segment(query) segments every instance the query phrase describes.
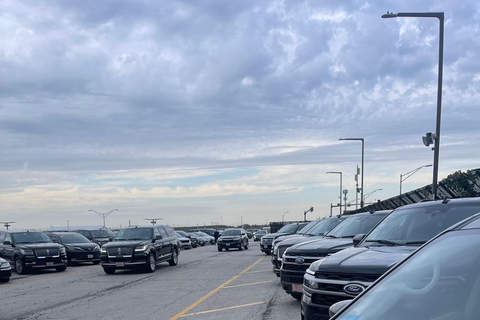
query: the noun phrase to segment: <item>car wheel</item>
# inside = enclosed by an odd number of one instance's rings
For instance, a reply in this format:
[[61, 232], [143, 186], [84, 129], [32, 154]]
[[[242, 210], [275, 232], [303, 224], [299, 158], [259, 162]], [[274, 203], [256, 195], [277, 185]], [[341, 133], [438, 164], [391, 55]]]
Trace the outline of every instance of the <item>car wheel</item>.
[[291, 292], [291, 296], [298, 300], [301, 300], [302, 296], [302, 293], [297, 292], [293, 292], [292, 294]]
[[15, 265], [15, 270], [17, 273], [18, 274], [25, 274], [26, 272], [25, 264], [24, 263], [19, 257], [15, 258], [14, 267]]
[[269, 251], [265, 251], [266, 256], [267, 255], [270, 255], [271, 252]]
[[170, 265], [170, 266], [174, 266], [178, 264], [178, 255], [177, 250], [173, 249], [172, 254], [172, 258], [168, 261]]
[[226, 251], [229, 251], [229, 248], [225, 248]]
[[217, 247], [218, 251], [221, 252], [222, 252], [222, 248], [221, 247]]
[[114, 274], [116, 269], [114, 268], [105, 267], [103, 268], [105, 273], [108, 274]]
[[5, 282], [9, 282], [10, 278], [0, 278], [0, 282], [5, 283]]
[[66, 270], [67, 268], [67, 266], [61, 266], [59, 267], [55, 267], [55, 270], [58, 272], [62, 272]]
[[242, 251], [243, 250], [242, 243], [240, 243], [239, 246], [239, 251]]
[[146, 263], [146, 272], [147, 272], [151, 273], [155, 271], [156, 267], [156, 262], [155, 255], [151, 253], [147, 256]]
[[96, 265], [100, 264], [100, 261], [93, 261], [93, 264]]

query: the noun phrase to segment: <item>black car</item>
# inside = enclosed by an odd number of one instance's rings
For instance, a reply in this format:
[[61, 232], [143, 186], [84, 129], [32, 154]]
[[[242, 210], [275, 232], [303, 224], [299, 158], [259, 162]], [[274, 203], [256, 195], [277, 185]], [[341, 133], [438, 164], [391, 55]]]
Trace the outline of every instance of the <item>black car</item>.
[[82, 235], [78, 233], [72, 232], [48, 232], [47, 235], [51, 238], [53, 242], [61, 244], [65, 247], [67, 253], [68, 263], [69, 265], [82, 262], [91, 262], [94, 264], [100, 264], [100, 246], [97, 244], [92, 242]]
[[[331, 305], [340, 301], [351, 299], [362, 292], [390, 268], [405, 258], [429, 240], [446, 229], [462, 220], [480, 212], [480, 198], [466, 198], [464, 199], [449, 199], [423, 202], [404, 206], [394, 210], [365, 237], [357, 242], [355, 247], [346, 249], [312, 263], [304, 276], [302, 301], [301, 303], [302, 317], [309, 320], [318, 319], [328, 319], [328, 310]], [[386, 303], [382, 300], [379, 304]]]
[[304, 275], [311, 263], [317, 260], [354, 245], [353, 240], [355, 236], [359, 237], [363, 236], [372, 230], [391, 210], [354, 214], [342, 219], [340, 223], [323, 237], [318, 237], [312, 241], [302, 241], [302, 238], [294, 238], [281, 242], [277, 249], [277, 254], [282, 261], [280, 271], [280, 275], [282, 286], [287, 293], [300, 300], [303, 290], [302, 286]]
[[261, 240], [260, 241], [260, 247], [261, 251], [268, 255], [271, 253], [272, 249], [272, 245], [273, 241], [279, 237], [283, 236], [297, 233], [299, 231], [309, 223], [307, 222], [302, 222], [300, 223], [296, 223], [288, 224], [284, 226], [279, 230], [275, 233], [269, 234], [262, 236]]
[[224, 249], [227, 251], [232, 248], [237, 248], [241, 251], [244, 249], [248, 249], [249, 242], [248, 237], [245, 230], [240, 228], [232, 228], [228, 229], [225, 229], [222, 235], [218, 238], [217, 243], [217, 247], [220, 252]]
[[0, 258], [0, 282], [8, 282], [10, 279], [12, 273], [11, 268], [11, 266], [9, 262], [2, 258]]
[[114, 274], [116, 269], [143, 269], [147, 272], [154, 272], [156, 268], [156, 264], [162, 262], [167, 262], [172, 266], [177, 265], [180, 248], [177, 237], [173, 229], [167, 225], [158, 225], [154, 226], [138, 226], [130, 227], [120, 230], [112, 241], [105, 244], [101, 247], [101, 264], [106, 274]]
[[480, 306], [479, 302], [480, 292], [480, 253], [478, 249], [480, 245], [480, 214], [476, 214], [442, 233], [392, 268], [353, 301], [346, 300], [330, 307], [331, 315], [347, 305], [349, 305], [332, 319], [402, 320], [406, 319], [457, 320], [469, 320], [478, 319], [480, 314]]
[[18, 274], [25, 274], [29, 269], [50, 268], [54, 268], [58, 271], [65, 271], [67, 267], [67, 256], [64, 246], [53, 242], [44, 232], [25, 230], [27, 231], [0, 231], [0, 256], [13, 265]]
[[255, 232], [253, 236], [254, 241], [261, 241], [261, 238], [268, 233], [267, 232], [266, 230], [259, 230]]
[[91, 241], [96, 243], [100, 246], [108, 242], [111, 238], [115, 237], [115, 232], [114, 234], [112, 230], [102, 228], [100, 229], [85, 229], [73, 230], [78, 233], [79, 233], [84, 236]]

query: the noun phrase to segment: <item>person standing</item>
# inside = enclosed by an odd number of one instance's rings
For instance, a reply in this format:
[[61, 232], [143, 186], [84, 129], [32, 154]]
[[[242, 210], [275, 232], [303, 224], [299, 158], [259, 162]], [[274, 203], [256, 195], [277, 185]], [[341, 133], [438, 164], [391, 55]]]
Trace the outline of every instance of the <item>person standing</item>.
[[217, 243], [217, 239], [218, 239], [220, 234], [217, 228], [214, 232], [215, 244]]

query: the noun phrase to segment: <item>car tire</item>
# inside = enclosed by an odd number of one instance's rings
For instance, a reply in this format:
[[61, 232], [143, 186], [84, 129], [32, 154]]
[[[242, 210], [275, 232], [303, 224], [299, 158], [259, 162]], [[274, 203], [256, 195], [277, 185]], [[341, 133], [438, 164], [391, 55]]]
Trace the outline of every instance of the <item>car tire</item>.
[[67, 268], [67, 266], [58, 266], [60, 267], [55, 267], [55, 270], [58, 272], [62, 272], [66, 270]]
[[302, 296], [302, 293], [297, 292], [293, 292], [292, 294], [291, 292], [291, 296], [296, 299], [299, 300], [301, 300]]
[[222, 252], [222, 248], [221, 247], [217, 247], [218, 251], [221, 252]]
[[108, 274], [114, 274], [116, 270], [115, 268], [105, 267], [103, 268], [105, 273]]
[[146, 272], [151, 273], [152, 273], [155, 271], [156, 267], [156, 262], [155, 255], [151, 253], [147, 256], [146, 261], [146, 266], [145, 268]]
[[240, 243], [239, 246], [239, 251], [242, 251], [243, 250], [242, 243]]
[[26, 272], [26, 268], [24, 263], [19, 257], [15, 258], [14, 263], [15, 270], [17, 273], [18, 274], [25, 274]]
[[266, 251], [264, 252], [266, 255], [270, 255], [272, 253], [270, 251]]
[[5, 283], [5, 282], [9, 282], [10, 278], [0, 278], [0, 282]]
[[244, 246], [245, 251], [246, 250], [248, 250], [248, 242], [246, 246]]
[[173, 249], [172, 254], [172, 258], [169, 260], [168, 261], [170, 266], [174, 266], [178, 264], [178, 253], [176, 249]]
[[229, 251], [229, 248], [225, 248], [226, 251]]

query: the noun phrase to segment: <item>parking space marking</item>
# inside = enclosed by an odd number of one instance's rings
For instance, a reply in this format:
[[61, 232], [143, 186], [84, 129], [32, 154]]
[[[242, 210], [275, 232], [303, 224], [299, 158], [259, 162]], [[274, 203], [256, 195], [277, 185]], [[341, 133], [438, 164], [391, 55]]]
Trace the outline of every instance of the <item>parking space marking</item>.
[[185, 317], [203, 314], [228, 310], [245, 307], [256, 305], [266, 304], [267, 303], [293, 299], [293, 297], [285, 297], [287, 298], [283, 298], [269, 301], [264, 301], [252, 303], [241, 305], [223, 308], [205, 311], [186, 314], [185, 314], [180, 317]]
[[268, 283], [274, 282], [278, 282], [278, 280], [268, 280], [270, 281], [265, 281], [252, 283], [244, 284], [229, 286], [224, 287], [224, 289], [239, 287], [254, 285]]
[[175, 320], [183, 316], [189, 311], [222, 289], [232, 282], [234, 281], [247, 272], [252, 268], [263, 260], [266, 256], [264, 256], [250, 266], [248, 267], [240, 273], [229, 280], [212, 291], [179, 313], [170, 319], [171, 320]]
[[265, 270], [252, 271], [246, 272], [249, 274], [253, 273], [266, 272], [272, 272], [272, 269], [269, 269]]

